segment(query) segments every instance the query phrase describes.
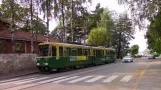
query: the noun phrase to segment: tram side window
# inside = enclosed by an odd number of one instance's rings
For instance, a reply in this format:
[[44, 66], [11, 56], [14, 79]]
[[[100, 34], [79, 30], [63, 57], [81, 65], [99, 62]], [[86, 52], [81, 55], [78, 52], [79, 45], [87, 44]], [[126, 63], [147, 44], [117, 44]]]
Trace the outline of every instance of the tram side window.
[[88, 56], [92, 55], [90, 53], [90, 49], [88, 49]]
[[63, 47], [59, 47], [59, 56], [63, 56]]
[[114, 56], [115, 55], [115, 51], [111, 51], [111, 55]]
[[93, 50], [93, 55], [96, 56], [95, 52], [97, 51], [95, 50]]
[[104, 50], [101, 50], [101, 56], [104, 56]]
[[71, 56], [77, 56], [77, 49], [76, 48], [72, 48], [71, 51]]
[[108, 49], [107, 53], [109, 57], [110, 55], [110, 51]]
[[99, 50], [96, 50], [96, 56], [99, 56]]
[[71, 54], [71, 48], [66, 48], [65, 53], [66, 56], [70, 56]]
[[52, 46], [52, 56], [56, 56], [56, 47], [54, 46]]
[[102, 56], [103, 55], [102, 50], [96, 50], [96, 56]]
[[82, 56], [82, 48], [78, 48], [78, 56]]
[[87, 50], [88, 49], [83, 49], [83, 55], [86, 56], [88, 55]]
[[111, 50], [108, 51], [108, 52], [110, 56], [112, 55]]

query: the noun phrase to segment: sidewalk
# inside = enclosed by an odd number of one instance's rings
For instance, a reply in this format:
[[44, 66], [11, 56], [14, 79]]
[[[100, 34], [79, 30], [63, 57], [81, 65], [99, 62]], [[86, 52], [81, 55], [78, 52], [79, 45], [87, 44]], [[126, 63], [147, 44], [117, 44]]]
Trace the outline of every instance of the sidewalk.
[[154, 59], [156, 60], [152, 61], [152, 63], [147, 69], [140, 80], [140, 81], [136, 89], [137, 90], [161, 90], [161, 59]]

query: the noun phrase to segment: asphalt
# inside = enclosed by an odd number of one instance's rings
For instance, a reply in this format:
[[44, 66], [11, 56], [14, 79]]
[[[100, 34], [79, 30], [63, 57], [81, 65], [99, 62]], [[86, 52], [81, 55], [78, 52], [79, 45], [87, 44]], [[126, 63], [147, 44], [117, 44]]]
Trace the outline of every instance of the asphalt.
[[[161, 59], [152, 59], [142, 58], [138, 58], [133, 60], [135, 61], [131, 63], [122, 63], [122, 62], [118, 60], [114, 63], [102, 65], [87, 68], [83, 68], [70, 71], [54, 72], [50, 74], [42, 74], [38, 73], [38, 74], [29, 75], [18, 77], [20, 79], [15, 80], [7, 81], [3, 83], [3, 81], [0, 81], [0, 90], [51, 90], [161, 90]], [[54, 79], [63, 77], [65, 76], [66, 78], [55, 80]], [[41, 80], [40, 81], [41, 78], [46, 78]], [[25, 79], [29, 79], [30, 80], [25, 80]], [[48, 83], [44, 83], [44, 81], [46, 82]], [[52, 80], [53, 78], [53, 81], [49, 81]], [[85, 78], [87, 79], [82, 79]]]

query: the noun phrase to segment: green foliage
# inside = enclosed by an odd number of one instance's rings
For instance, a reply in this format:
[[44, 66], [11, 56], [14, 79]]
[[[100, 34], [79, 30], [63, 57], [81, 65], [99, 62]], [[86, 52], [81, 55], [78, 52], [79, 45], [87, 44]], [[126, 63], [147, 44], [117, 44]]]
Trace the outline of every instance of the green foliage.
[[88, 36], [88, 41], [86, 42], [90, 45], [100, 46], [104, 46], [106, 42], [107, 38], [107, 32], [105, 28], [94, 28], [96, 29], [92, 29]]
[[[14, 16], [14, 19], [15, 23], [14, 24], [18, 26], [21, 26], [23, 22], [26, 18], [27, 15], [29, 11], [29, 9], [27, 8], [22, 7], [18, 4], [12, 0], [2, 0], [2, 4], [1, 5], [0, 10], [2, 13], [3, 14], [1, 18], [5, 19], [7, 21], [10, 19], [11, 15], [12, 12]], [[13, 12], [12, 9], [10, 4], [11, 4], [12, 3], [14, 7]]]
[[106, 35], [107, 40], [106, 41], [106, 45], [104, 46], [110, 46], [111, 41], [112, 43], [111, 30], [113, 29], [114, 23], [110, 14], [110, 12], [106, 7], [103, 12], [100, 14], [100, 19], [101, 17], [100, 21], [97, 22], [97, 26], [100, 27], [101, 27], [105, 28], [107, 32], [107, 37]]
[[100, 4], [101, 3], [98, 3], [94, 11], [91, 12], [93, 13], [89, 15], [89, 20], [87, 24], [88, 26], [87, 25], [88, 31], [89, 34], [91, 29], [92, 31], [93, 28], [97, 28], [99, 26], [97, 25], [101, 18], [101, 14], [102, 14], [104, 10], [105, 9], [101, 7]]
[[139, 46], [137, 45], [133, 45], [130, 50], [130, 54], [133, 56], [135, 56], [135, 54], [137, 54], [139, 50]]
[[161, 44], [160, 46], [161, 40], [161, 35], [160, 37], [161, 33], [161, 29], [160, 31], [161, 25], [160, 27], [161, 23], [161, 19], [160, 21], [161, 17], [161, 10], [154, 19], [153, 21], [152, 19], [150, 26], [149, 24], [148, 30], [145, 37], [149, 40], [147, 40], [148, 46], [148, 47], [151, 51], [156, 52], [161, 54]]
[[119, 0], [117, 1], [121, 4], [125, 4], [124, 5], [128, 6], [129, 10], [131, 10], [131, 14], [133, 19], [135, 23], [135, 25], [138, 25], [143, 28], [147, 27], [144, 25], [146, 25], [145, 22], [147, 19], [151, 21], [151, 19], [152, 21], [157, 14], [159, 10], [160, 11], [161, 4], [160, 0]]
[[[36, 32], [39, 34], [45, 35], [46, 30], [47, 28], [44, 23], [41, 22], [36, 20], [33, 20], [33, 26], [32, 24], [33, 30], [33, 32], [37, 33]], [[27, 32], [31, 32], [31, 29], [29, 28], [30, 26], [28, 21], [27, 21], [24, 26], [20, 28], [20, 30], [27, 31]]]
[[130, 18], [126, 15], [128, 14], [122, 14], [118, 16], [120, 17], [119, 18], [115, 20], [113, 27], [113, 29], [111, 31], [111, 36], [112, 38], [111, 39], [112, 45], [115, 49], [116, 47], [117, 54], [117, 58], [120, 58], [128, 53], [129, 52], [128, 48], [129, 50], [129, 45], [130, 43], [128, 42], [134, 38], [133, 36], [134, 32], [134, 28], [133, 28], [131, 19], [128, 19]]

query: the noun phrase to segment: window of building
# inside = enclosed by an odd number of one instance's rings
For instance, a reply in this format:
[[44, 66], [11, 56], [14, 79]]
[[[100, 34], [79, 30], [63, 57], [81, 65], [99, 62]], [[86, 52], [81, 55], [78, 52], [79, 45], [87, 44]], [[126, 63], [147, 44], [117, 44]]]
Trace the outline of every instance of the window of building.
[[7, 46], [6, 48], [7, 45], [5, 40], [0, 40], [0, 53], [7, 53]]
[[23, 42], [16, 42], [15, 45], [15, 52], [18, 53], [25, 53], [25, 43]]

